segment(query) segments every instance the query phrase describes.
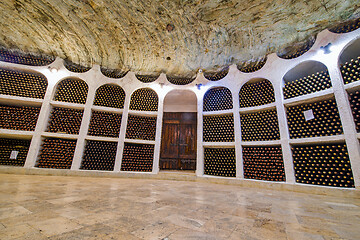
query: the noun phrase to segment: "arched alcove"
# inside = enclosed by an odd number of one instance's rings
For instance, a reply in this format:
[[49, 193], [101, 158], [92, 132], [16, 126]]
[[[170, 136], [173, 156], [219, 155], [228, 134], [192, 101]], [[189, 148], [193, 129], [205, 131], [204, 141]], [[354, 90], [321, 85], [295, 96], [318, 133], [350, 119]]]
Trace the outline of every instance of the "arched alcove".
[[239, 98], [240, 108], [251, 107], [263, 105], [271, 103], [275, 101], [274, 94], [274, 89], [271, 82], [269, 80], [262, 78], [256, 78], [250, 80], [244, 84], [241, 88], [239, 92]]
[[80, 79], [76, 78], [66, 78], [58, 83], [55, 94], [54, 99], [56, 101], [68, 102], [81, 104], [85, 104], [87, 96], [88, 90], [88, 86], [86, 82]]
[[354, 41], [348, 46], [347, 46], [341, 54], [339, 58], [339, 63], [342, 76], [345, 84], [353, 82], [358, 81], [360, 77], [360, 38], [359, 38]]
[[283, 90], [285, 99], [291, 98], [312, 93], [331, 88], [331, 82], [327, 67], [323, 63], [316, 61], [306, 61], [299, 64], [286, 73], [283, 78], [284, 82], [283, 83], [284, 85]]
[[147, 111], [157, 111], [158, 109], [158, 97], [157, 93], [153, 90], [149, 88], [140, 88], [142, 89], [138, 89], [132, 93], [130, 103], [130, 110]]
[[110, 84], [106, 84], [101, 86], [96, 90], [94, 105], [107, 107], [116, 108], [124, 108], [125, 95], [125, 91], [119, 86]]
[[218, 111], [232, 109], [233, 107], [232, 94], [230, 90], [228, 88], [224, 87], [216, 87], [209, 89], [205, 94], [203, 100], [203, 110], [204, 112], [209, 111]]
[[166, 95], [164, 101], [164, 112], [197, 112], [197, 100], [196, 95], [194, 92], [187, 90], [173, 90]]

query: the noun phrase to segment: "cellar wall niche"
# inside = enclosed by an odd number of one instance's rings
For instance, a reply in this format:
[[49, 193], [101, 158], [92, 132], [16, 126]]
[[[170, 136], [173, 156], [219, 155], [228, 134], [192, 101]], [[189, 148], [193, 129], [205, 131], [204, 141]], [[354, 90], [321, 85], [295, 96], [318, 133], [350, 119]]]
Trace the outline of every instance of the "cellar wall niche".
[[[116, 75], [103, 75], [98, 64], [88, 68], [71, 65], [72, 73], [62, 59], [58, 58], [44, 66], [34, 66], [17, 64], [0, 60], [0, 81], [8, 84], [7, 92], [0, 87], [0, 109], [3, 118], [0, 122], [0, 172], [6, 168], [25, 168], [29, 171], [35, 170], [50, 174], [54, 171], [66, 171], [68, 175], [80, 173], [91, 175], [111, 174], [125, 176], [146, 176], [158, 174], [161, 151], [161, 133], [164, 113], [189, 111], [196, 115], [196, 168], [196, 177], [203, 178], [243, 181], [247, 183], [276, 184], [280, 182], [289, 188], [319, 186], [329, 189], [340, 188], [360, 188], [360, 130], [359, 109], [360, 89], [358, 56], [360, 44], [360, 29], [344, 34], [339, 34], [323, 31], [317, 37], [310, 50], [300, 56], [289, 59], [279, 58], [276, 53], [269, 54], [265, 64], [242, 73], [234, 63], [218, 74], [199, 71], [194, 80], [181, 86], [168, 81], [166, 75], [142, 76], [132, 72]], [[38, 96], [29, 94], [29, 83], [35, 84], [40, 78], [47, 83], [31, 88], [42, 93]], [[329, 42], [342, 50], [325, 53], [321, 47]], [[31, 120], [31, 126], [24, 125], [24, 116]], [[346, 169], [343, 171], [327, 170], [329, 164], [334, 169]], [[301, 157], [312, 154], [317, 158], [311, 159]], [[15, 146], [10, 149], [1, 146]], [[13, 159], [17, 152], [19, 159]], [[3, 68], [8, 72], [2, 75]], [[338, 159], [330, 162], [329, 158]], [[63, 169], [51, 171], [47, 169]], [[321, 152], [332, 153], [327, 155]]]

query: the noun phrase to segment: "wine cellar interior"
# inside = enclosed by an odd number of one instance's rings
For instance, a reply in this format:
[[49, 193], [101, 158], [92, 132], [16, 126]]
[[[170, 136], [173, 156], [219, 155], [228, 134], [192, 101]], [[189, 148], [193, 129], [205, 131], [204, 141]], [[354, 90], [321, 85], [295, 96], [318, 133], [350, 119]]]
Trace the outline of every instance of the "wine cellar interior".
[[[295, 185], [305, 185], [344, 188], [360, 188], [360, 182], [360, 37], [360, 31], [357, 27], [349, 28], [345, 25], [340, 29], [325, 29], [295, 53], [284, 55], [273, 53], [250, 66], [231, 65], [218, 72], [199, 71], [195, 78], [160, 75], [140, 75], [133, 72], [109, 71], [97, 65], [86, 67], [56, 58], [41, 58], [29, 55], [23, 55], [2, 49], [0, 53], [0, 140], [1, 146], [0, 165], [32, 169], [66, 169], [71, 172], [111, 172], [119, 174], [130, 172], [137, 174], [157, 174], [162, 170], [194, 170], [197, 177], [210, 178], [231, 178], [243, 181], [277, 182]], [[172, 141], [174, 128], [190, 132]], [[171, 150], [166, 154], [163, 146], [167, 141]], [[187, 112], [193, 115], [175, 115]], [[189, 139], [193, 139], [193, 145], [188, 144]]]

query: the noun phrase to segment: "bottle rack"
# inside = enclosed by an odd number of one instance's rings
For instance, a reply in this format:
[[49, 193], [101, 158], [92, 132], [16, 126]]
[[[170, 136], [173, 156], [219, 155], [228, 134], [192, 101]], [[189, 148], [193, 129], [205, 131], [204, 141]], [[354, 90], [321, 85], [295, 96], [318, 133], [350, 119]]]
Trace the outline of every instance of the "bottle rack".
[[83, 110], [81, 110], [66, 108], [54, 107], [51, 112], [48, 126], [46, 131], [48, 132], [57, 133], [74, 134], [75, 135], [79, 134], [81, 121], [82, 119], [83, 114]]
[[126, 133], [126, 139], [131, 139], [148, 140], [155, 141], [156, 127], [157, 117], [145, 116], [129, 115], [128, 117], [128, 121]]
[[90, 140], [86, 142], [84, 154], [80, 169], [85, 170], [93, 170], [110, 171], [114, 170], [115, 161], [117, 146], [117, 142], [94, 141]]
[[342, 63], [340, 69], [341, 71], [342, 77], [345, 84], [347, 84], [358, 81], [360, 80], [360, 56], [359, 56], [355, 59], [352, 58], [349, 62], [345, 62], [343, 65]]
[[40, 107], [22, 106], [16, 106], [6, 105], [0, 104], [0, 129], [8, 129], [24, 131], [34, 131], [38, 118], [40, 110]]
[[[352, 74], [351, 79], [358, 79], [357, 68], [352, 68], [345, 73], [352, 59], [358, 59], [354, 55], [359, 47], [359, 29], [345, 34], [336, 34], [325, 31], [319, 34], [311, 49], [298, 58], [282, 59], [273, 54], [267, 55], [267, 63], [256, 69], [245, 73], [238, 70], [236, 65], [231, 65], [220, 82], [209, 80], [199, 73], [193, 83], [176, 86], [167, 81], [165, 75], [155, 76], [143, 76], [130, 73], [121, 79], [109, 78], [100, 73], [100, 68], [96, 65], [88, 72], [76, 74], [64, 71], [66, 67], [61, 59], [57, 59], [49, 65], [32, 67], [0, 61], [0, 83], [7, 83], [7, 90], [0, 89], [0, 104], [13, 107], [22, 106], [39, 109], [36, 125], [29, 131], [0, 128], [0, 139], [19, 139], [31, 141], [24, 168], [59, 168], [75, 170], [148, 172], [157, 173], [158, 158], [160, 154], [161, 128], [164, 98], [171, 88], [196, 92], [199, 104], [198, 113], [197, 176], [210, 175], [220, 177], [230, 177], [297, 184], [309, 184], [350, 188], [360, 187], [360, 171], [357, 167], [347, 168], [349, 164], [356, 166], [360, 150], [359, 114], [357, 93], [360, 89], [360, 81], [345, 79]], [[306, 178], [299, 178], [300, 174], [312, 174], [309, 169], [301, 169], [296, 165], [314, 161], [318, 164], [328, 164], [317, 159], [312, 160], [305, 153], [305, 158], [297, 155], [297, 150], [308, 146], [319, 147], [325, 145], [341, 145], [329, 158], [347, 155], [349, 160], [344, 158], [342, 163], [332, 168], [346, 168], [346, 176], [352, 172], [353, 176], [335, 184], [328, 184], [324, 179], [337, 179], [335, 171], [317, 182]], [[326, 134], [303, 135], [296, 138], [292, 136], [293, 121], [288, 121], [290, 109], [301, 115], [304, 107], [311, 107], [316, 115], [315, 106], [326, 101], [327, 105], [331, 99], [338, 112], [332, 110], [333, 118], [325, 117], [317, 124], [334, 123], [341, 128], [341, 132], [333, 131], [327, 126], [322, 129]], [[262, 81], [267, 86], [264, 95], [268, 95], [265, 101], [256, 102], [256, 97], [246, 105], [240, 105], [241, 91], [244, 87]], [[133, 117], [151, 119], [151, 127], [146, 127], [151, 134], [146, 133], [142, 136], [133, 136], [129, 130], [133, 126], [148, 126], [146, 122], [134, 124]], [[301, 94], [289, 94], [289, 84], [305, 77], [310, 90], [303, 89]], [[96, 151], [102, 152], [111, 142], [111, 158], [115, 161], [96, 166], [95, 162], [101, 163], [105, 158], [95, 159]], [[72, 113], [62, 115], [61, 124], [67, 126], [66, 130], [59, 129], [58, 124], [51, 123], [55, 119], [54, 109], [66, 110]], [[343, 49], [325, 54], [320, 46], [328, 36], [333, 45]], [[82, 117], [70, 117], [73, 112], [82, 112]], [[88, 150], [93, 142], [99, 143], [99, 147]], [[209, 119], [219, 122], [208, 127]], [[111, 114], [110, 125], [103, 120]], [[52, 72], [51, 68], [59, 69], [61, 74]], [[324, 77], [320, 78], [316, 73], [323, 71]], [[0, 154], [0, 158], [8, 158], [7, 154]], [[315, 131], [316, 124], [307, 129]], [[254, 171], [262, 172], [260, 176], [254, 175]], [[110, 131], [104, 126], [114, 125]], [[97, 114], [101, 115], [96, 121], [93, 117]], [[68, 124], [62, 119], [72, 119]], [[51, 79], [52, 83], [48, 85], [46, 79]], [[210, 158], [217, 153], [215, 161]], [[248, 153], [252, 151], [251, 161]], [[352, 45], [355, 49], [347, 50]]]
[[50, 56], [38, 56], [30, 54], [25, 54], [20, 52], [14, 51], [10, 51], [4, 48], [0, 48], [0, 61], [18, 64], [34, 66], [45, 66], [51, 64], [55, 59], [54, 57]]
[[349, 92], [349, 100], [351, 109], [355, 124], [356, 128], [356, 130], [359, 134], [360, 130], [360, 89], [356, 90], [354, 90]]
[[0, 138], [0, 165], [23, 166], [24, 166], [27, 155], [30, 145], [31, 140], [17, 139]]
[[258, 106], [268, 104], [274, 102], [275, 102], [274, 94], [274, 90], [272, 85], [270, 81], [265, 79], [260, 79], [255, 82], [251, 83], [249, 82], [243, 85], [239, 93], [240, 108], [244, 108]]

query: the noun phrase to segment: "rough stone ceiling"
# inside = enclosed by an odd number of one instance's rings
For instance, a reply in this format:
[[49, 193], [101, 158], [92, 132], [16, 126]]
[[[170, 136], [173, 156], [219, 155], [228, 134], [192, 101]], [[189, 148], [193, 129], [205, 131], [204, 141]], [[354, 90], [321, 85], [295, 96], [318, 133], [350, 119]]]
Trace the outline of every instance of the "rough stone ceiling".
[[220, 1], [184, 0], [165, 1], [161, 0], [50, 0], [1, 0], [0, 28], [1, 30], [0, 45], [10, 49], [17, 49], [27, 52], [57, 56], [87, 66], [98, 64], [106, 68], [128, 70], [143, 74], [147, 74], [163, 72], [171, 75], [184, 76], [192, 75], [200, 68], [210, 71], [219, 69], [230, 64], [256, 59], [272, 52], [276, 52], [299, 41], [303, 41], [328, 27], [359, 15], [360, 11], [360, 2], [356, 0], [306, 0], [302, 1], [290, 0], [252, 0], [246, 1], [224, 0]]

